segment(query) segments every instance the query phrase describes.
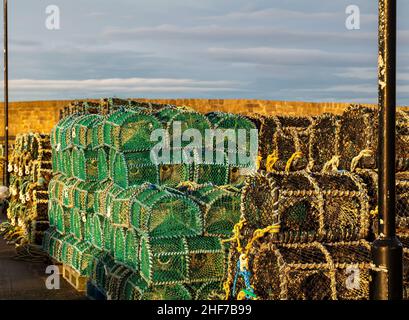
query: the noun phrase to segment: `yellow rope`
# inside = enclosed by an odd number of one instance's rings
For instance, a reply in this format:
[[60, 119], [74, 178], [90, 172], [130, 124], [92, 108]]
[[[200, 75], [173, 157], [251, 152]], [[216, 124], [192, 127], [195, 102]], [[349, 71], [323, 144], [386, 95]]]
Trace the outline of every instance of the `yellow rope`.
[[323, 167], [322, 171], [325, 172], [333, 171], [337, 171], [339, 166], [340, 158], [339, 156], [333, 156], [332, 159], [325, 163], [325, 165]]
[[236, 242], [237, 244], [237, 248], [236, 248], [239, 253], [242, 253], [243, 248], [242, 247], [240, 241], [240, 233], [246, 223], [246, 219], [242, 219], [234, 226], [233, 231], [233, 237], [229, 239], [221, 241], [224, 243], [229, 242]]
[[274, 166], [279, 159], [277, 151], [275, 151], [267, 157], [266, 164], [266, 171], [270, 172], [274, 171]]
[[223, 289], [225, 293], [225, 295], [224, 300], [228, 300], [230, 296], [231, 286], [231, 284], [233, 281], [231, 274], [232, 273], [229, 273], [227, 278], [225, 282], [223, 284]]
[[259, 170], [261, 165], [261, 163], [263, 159], [263, 157], [259, 155], [257, 158], [257, 170]]
[[242, 291], [240, 291], [237, 296], [237, 300], [245, 300], [246, 298], [246, 294]]
[[247, 257], [254, 243], [255, 242], [266, 235], [269, 234], [279, 233], [280, 231], [280, 225], [272, 225], [262, 229], [258, 229], [254, 231], [252, 239], [249, 241], [245, 248], [245, 256]]
[[[235, 225], [233, 231], [234, 236], [230, 239], [224, 240], [221, 242], [236, 242], [237, 244], [236, 250], [241, 255], [240, 259], [245, 261], [248, 266], [248, 255], [254, 243], [255, 242], [267, 234], [272, 234], [280, 232], [280, 225], [272, 225], [267, 227], [263, 229], [259, 229], [255, 230], [252, 237], [245, 247], [245, 251], [243, 254], [243, 248], [240, 241], [240, 233], [246, 223], [246, 219], [243, 219]], [[227, 279], [224, 283], [223, 286], [225, 293], [225, 300], [229, 300], [231, 289], [232, 280], [233, 281], [231, 273], [229, 273]], [[241, 298], [239, 293], [237, 299]]]
[[190, 189], [188, 190], [193, 190], [197, 189], [199, 185], [196, 183], [192, 181], [187, 181], [183, 182], [180, 182], [177, 187], [178, 188], [186, 187]]
[[375, 209], [370, 211], [370, 215], [374, 217], [377, 217], [378, 215], [378, 205]]
[[218, 187], [219, 189], [227, 191], [232, 192], [240, 193], [241, 191], [240, 189], [232, 185], [223, 185], [225, 186], [220, 186]]
[[373, 155], [373, 151], [368, 149], [367, 149], [360, 151], [359, 155], [352, 159], [351, 164], [350, 171], [353, 172], [354, 172], [356, 168], [359, 163], [360, 160], [365, 157], [369, 157]]
[[289, 172], [291, 170], [291, 166], [293, 162], [297, 159], [301, 158], [303, 155], [303, 153], [301, 152], [295, 152], [289, 159], [287, 162], [285, 169], [286, 172]]
[[[246, 219], [242, 219], [234, 226], [233, 231], [233, 237], [229, 239], [225, 240], [222, 240], [223, 243], [232, 242], [236, 242], [237, 246], [236, 250], [240, 253], [242, 253], [242, 247], [240, 241], [240, 233], [246, 222]], [[233, 281], [232, 274], [228, 272], [228, 276], [226, 280], [223, 284], [223, 288], [225, 292], [225, 300], [228, 300], [230, 296], [231, 290], [231, 286]]]

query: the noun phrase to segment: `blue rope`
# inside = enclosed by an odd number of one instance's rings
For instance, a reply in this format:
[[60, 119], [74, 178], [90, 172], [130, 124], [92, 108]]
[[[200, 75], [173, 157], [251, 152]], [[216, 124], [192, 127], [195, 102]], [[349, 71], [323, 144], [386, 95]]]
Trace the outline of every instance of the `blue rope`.
[[251, 286], [251, 280], [250, 282], [251, 276], [251, 272], [245, 269], [241, 272], [241, 266], [240, 259], [239, 259], [236, 266], [237, 270], [234, 280], [233, 285], [233, 296], [236, 296], [236, 291], [237, 281], [239, 276], [243, 277], [245, 284], [246, 288], [245, 293], [246, 291], [246, 299], [250, 299], [254, 297], [255, 297], [254, 289]]

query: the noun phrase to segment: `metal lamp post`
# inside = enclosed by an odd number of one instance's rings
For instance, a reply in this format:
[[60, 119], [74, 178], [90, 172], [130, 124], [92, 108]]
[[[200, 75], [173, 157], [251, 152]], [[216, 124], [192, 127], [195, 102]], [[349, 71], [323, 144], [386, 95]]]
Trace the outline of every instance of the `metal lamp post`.
[[403, 252], [402, 245], [396, 236], [396, 196], [395, 192], [396, 186], [396, 152], [395, 148], [396, 128], [396, 40], [397, 36], [396, 9], [396, 0], [379, 0], [379, 54], [378, 58], [379, 96], [379, 124], [378, 165], [379, 171], [378, 204], [380, 237], [372, 244], [372, 253], [375, 270], [372, 275], [371, 298], [378, 300], [397, 300], [402, 299], [403, 292], [402, 285], [402, 256]]
[[4, 185], [8, 187], [9, 185], [9, 174], [8, 170], [9, 156], [9, 144], [8, 111], [9, 107], [8, 94], [8, 5], [7, 0], [3, 0], [4, 26], [4, 142], [5, 146], [4, 155], [5, 159], [4, 164]]

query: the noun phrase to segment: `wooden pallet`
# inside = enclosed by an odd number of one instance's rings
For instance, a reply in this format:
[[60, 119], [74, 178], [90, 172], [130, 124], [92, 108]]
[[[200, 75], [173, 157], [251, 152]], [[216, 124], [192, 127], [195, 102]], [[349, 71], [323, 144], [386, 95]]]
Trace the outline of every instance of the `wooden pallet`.
[[76, 291], [85, 293], [87, 290], [87, 286], [88, 278], [83, 276], [79, 275], [77, 271], [66, 265], [63, 265], [63, 277]]

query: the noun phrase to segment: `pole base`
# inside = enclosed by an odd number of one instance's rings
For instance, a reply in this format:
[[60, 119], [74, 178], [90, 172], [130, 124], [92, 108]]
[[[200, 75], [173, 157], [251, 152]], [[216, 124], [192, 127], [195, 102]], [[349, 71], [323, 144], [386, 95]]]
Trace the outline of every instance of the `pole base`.
[[372, 253], [373, 262], [375, 266], [371, 276], [372, 280], [370, 290], [370, 296], [371, 300], [403, 300], [403, 265], [402, 261], [403, 257], [403, 247], [398, 238], [395, 236], [388, 238], [379, 238], [373, 242], [371, 251]]

